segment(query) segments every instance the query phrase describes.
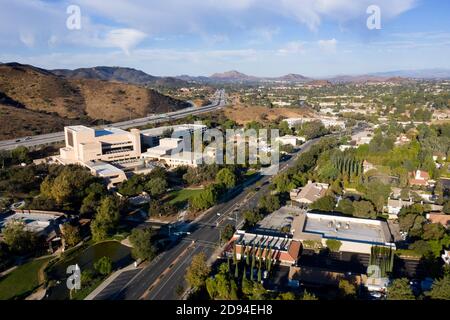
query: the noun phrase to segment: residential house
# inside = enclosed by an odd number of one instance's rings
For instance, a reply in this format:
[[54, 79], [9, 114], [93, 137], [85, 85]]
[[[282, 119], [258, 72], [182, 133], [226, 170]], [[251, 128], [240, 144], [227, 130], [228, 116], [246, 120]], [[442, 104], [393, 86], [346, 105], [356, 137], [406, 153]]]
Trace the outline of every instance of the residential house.
[[425, 171], [419, 170], [414, 171], [416, 172], [411, 172], [409, 175], [409, 184], [412, 186], [427, 186], [429, 185], [430, 177], [429, 173]]
[[321, 183], [314, 183], [310, 180], [305, 187], [297, 189], [293, 189], [290, 193], [290, 199], [300, 204], [307, 205], [311, 204], [317, 200], [325, 196], [327, 191], [329, 188], [329, 184]]
[[431, 222], [432, 223], [438, 223], [444, 226], [444, 227], [449, 228], [450, 226], [450, 215], [448, 215], [441, 213], [430, 213], [426, 215], [427, 220]]
[[400, 211], [403, 207], [407, 207], [412, 205], [415, 203], [411, 200], [405, 201], [401, 199], [388, 199], [387, 206], [385, 206], [385, 211], [387, 211], [389, 215], [389, 219], [397, 219], [398, 215]]

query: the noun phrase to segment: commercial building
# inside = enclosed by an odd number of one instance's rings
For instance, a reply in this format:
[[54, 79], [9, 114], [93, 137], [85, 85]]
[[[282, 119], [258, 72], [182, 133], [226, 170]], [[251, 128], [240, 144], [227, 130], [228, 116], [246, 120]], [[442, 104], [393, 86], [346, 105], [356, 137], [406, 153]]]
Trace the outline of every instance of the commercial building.
[[284, 265], [290, 266], [296, 264], [300, 254], [301, 244], [300, 242], [286, 237], [279, 236], [275, 236], [259, 233], [246, 232], [239, 229], [232, 238], [232, 245], [235, 245], [237, 259], [240, 260], [247, 256], [255, 254], [258, 258], [260, 256], [265, 260], [270, 259]]
[[395, 250], [395, 245], [387, 222], [378, 220], [362, 219], [337, 215], [328, 215], [311, 212], [296, 214], [292, 223], [291, 231], [294, 239], [308, 244], [315, 243], [324, 247], [327, 247], [327, 240], [335, 240], [340, 242], [341, 246], [339, 251], [357, 253], [370, 254], [373, 246], [389, 247]]
[[142, 156], [145, 160], [152, 161], [157, 161], [170, 167], [186, 166], [195, 167], [203, 163], [204, 157], [202, 153], [192, 152], [188, 150], [184, 150], [185, 145], [183, 139], [171, 138], [164, 138], [159, 141], [159, 145], [155, 147], [147, 149], [147, 152], [143, 153]]

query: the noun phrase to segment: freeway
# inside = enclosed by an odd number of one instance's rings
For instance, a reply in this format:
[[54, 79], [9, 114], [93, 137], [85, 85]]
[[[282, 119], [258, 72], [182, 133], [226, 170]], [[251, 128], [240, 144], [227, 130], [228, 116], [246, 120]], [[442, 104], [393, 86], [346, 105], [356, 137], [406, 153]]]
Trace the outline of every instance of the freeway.
[[[196, 115], [209, 112], [220, 109], [226, 105], [226, 99], [225, 92], [223, 89], [217, 91], [214, 95], [213, 102], [209, 105], [197, 108], [198, 107], [192, 107], [173, 112], [162, 114], [126, 121], [106, 125], [109, 127], [115, 127], [125, 129], [144, 126], [150, 124], [154, 124], [170, 120], [181, 119], [191, 115]], [[48, 145], [64, 141], [64, 132], [57, 132], [53, 133], [1, 141], [0, 142], [0, 150], [12, 150], [20, 146], [31, 148]]]
[[[247, 209], [255, 208], [260, 200], [268, 191], [272, 176], [259, 176], [259, 179], [253, 179], [233, 192], [234, 197], [215, 206], [197, 221], [190, 223], [184, 231], [188, 231], [190, 235], [180, 240], [168, 250], [160, 255], [151, 263], [143, 268], [127, 283], [115, 292], [110, 293], [106, 299], [117, 300], [175, 300], [180, 298], [177, 293], [177, 288], [184, 283], [184, 276], [193, 256], [202, 252], [210, 259], [215, 259], [214, 254], [218, 248], [221, 231], [228, 224], [242, 225], [244, 219], [242, 213]], [[315, 139], [305, 143], [298, 152], [289, 159], [280, 163], [280, 172], [284, 171], [293, 165], [299, 156], [321, 139]], [[262, 187], [256, 192], [254, 186], [258, 181]], [[100, 295], [104, 300], [106, 295], [100, 294]]]

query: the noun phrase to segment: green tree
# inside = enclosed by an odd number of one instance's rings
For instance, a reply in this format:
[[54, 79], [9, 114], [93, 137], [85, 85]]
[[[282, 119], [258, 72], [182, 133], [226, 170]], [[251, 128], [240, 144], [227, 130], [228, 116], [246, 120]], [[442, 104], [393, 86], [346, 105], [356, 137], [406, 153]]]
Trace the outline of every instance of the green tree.
[[292, 292], [284, 292], [286, 293], [281, 293], [277, 296], [277, 300], [283, 300], [287, 301], [292, 300], [290, 301], [295, 300], [296, 300], [296, 297], [294, 293]]
[[120, 219], [120, 214], [118, 201], [112, 197], [106, 197], [101, 200], [100, 206], [97, 211], [94, 221], [92, 221], [91, 226], [91, 231], [94, 241], [97, 242], [105, 240], [115, 229]]
[[362, 200], [363, 201], [358, 201], [353, 203], [354, 211], [354, 216], [362, 218], [367, 218], [374, 219], [378, 216], [371, 202]]
[[310, 293], [306, 291], [305, 290], [302, 296], [301, 300], [306, 300], [304, 301], [308, 300], [313, 301], [318, 300], [318, 299], [315, 295]]
[[69, 247], [75, 246], [77, 244], [81, 241], [80, 231], [78, 227], [76, 226], [71, 225], [70, 223], [67, 223], [62, 226], [62, 235], [65, 242]]
[[110, 258], [105, 256], [101, 258], [96, 262], [94, 264], [94, 269], [99, 273], [104, 276], [110, 274], [112, 271], [112, 262]]
[[230, 189], [236, 186], [237, 179], [235, 174], [231, 170], [227, 168], [222, 168], [217, 174], [216, 179], [216, 183], [221, 184], [222, 184], [228, 189]]
[[233, 236], [235, 232], [235, 229], [233, 225], [229, 224], [227, 224], [224, 228], [222, 232], [221, 233], [221, 242], [224, 243], [229, 241]]
[[310, 205], [310, 209], [315, 210], [317, 210], [327, 212], [332, 212], [334, 211], [336, 206], [336, 202], [335, 197], [327, 195], [317, 200]]
[[444, 204], [443, 208], [443, 212], [446, 214], [450, 214], [450, 200], [447, 200]]
[[328, 239], [327, 241], [326, 239], [326, 244], [327, 248], [328, 248], [333, 252], [339, 252], [340, 249], [342, 245], [342, 242], [338, 240], [332, 239]]
[[199, 253], [193, 257], [191, 264], [188, 268], [186, 272], [185, 278], [189, 285], [196, 290], [197, 290], [204, 286], [206, 280], [208, 276], [212, 269], [207, 265], [206, 259], [206, 255], [203, 253]]
[[424, 240], [439, 240], [443, 238], [446, 233], [446, 230], [441, 224], [437, 223], [433, 223], [429, 224], [425, 224], [423, 227], [423, 236], [422, 236]]
[[136, 228], [132, 230], [129, 240], [133, 247], [132, 250], [132, 254], [135, 259], [148, 260], [152, 260], [156, 255], [156, 249], [152, 242], [152, 239], [154, 235], [154, 231], [149, 227], [142, 229]]
[[208, 209], [215, 205], [218, 200], [219, 194], [221, 190], [220, 186], [216, 185], [211, 185], [207, 187], [201, 192], [190, 199], [190, 208], [196, 211], [200, 211], [203, 210]]
[[272, 182], [276, 187], [277, 192], [283, 193], [285, 192], [289, 192], [290, 190], [295, 188], [295, 185], [294, 185], [289, 177], [289, 175], [285, 173], [282, 173], [273, 178], [273, 182]]
[[10, 221], [2, 230], [3, 240], [8, 247], [9, 251], [15, 254], [23, 254], [28, 253], [32, 251], [36, 248], [37, 242], [36, 236], [32, 232], [28, 231], [23, 223], [19, 221]]
[[353, 203], [351, 200], [346, 198], [347, 199], [343, 199], [340, 201], [339, 202], [336, 210], [346, 215], [350, 215], [350, 216], [354, 214], [354, 210]]
[[263, 210], [268, 213], [271, 213], [281, 208], [281, 206], [280, 199], [278, 195], [269, 195], [261, 198], [259, 202], [259, 207]]
[[245, 219], [245, 223], [247, 227], [252, 227], [256, 225], [259, 221], [263, 219], [263, 215], [260, 214], [259, 210], [255, 209], [253, 210], [248, 210], [243, 213], [244, 219]]
[[450, 300], [450, 275], [446, 275], [441, 279], [438, 280], [433, 284], [432, 289], [429, 294], [429, 295], [432, 299], [439, 300]]
[[343, 298], [347, 298], [352, 299], [356, 297], [356, 286], [352, 283], [351, 283], [347, 280], [340, 280], [339, 283], [339, 288], [340, 294]]
[[20, 146], [12, 150], [11, 154], [12, 158], [15, 163], [29, 163], [31, 162], [31, 158], [30, 158], [28, 149], [26, 147]]
[[390, 300], [415, 300], [415, 297], [409, 283], [408, 279], [404, 278], [400, 279], [396, 279], [388, 286], [387, 291], [387, 299]]
[[144, 188], [150, 195], [154, 197], [159, 196], [163, 194], [167, 191], [168, 185], [167, 181], [160, 177], [156, 177], [158, 178], [151, 179], [145, 184], [145, 188]]

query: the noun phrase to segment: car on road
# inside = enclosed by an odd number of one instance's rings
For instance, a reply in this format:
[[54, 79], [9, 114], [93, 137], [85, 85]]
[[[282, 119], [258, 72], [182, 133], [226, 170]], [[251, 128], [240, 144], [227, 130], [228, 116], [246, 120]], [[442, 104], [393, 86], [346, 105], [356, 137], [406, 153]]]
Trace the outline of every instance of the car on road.
[[25, 141], [28, 141], [32, 139], [31, 137], [27, 137], [26, 136]]
[[22, 141], [20, 140], [22, 139], [18, 139], [14, 141], [17, 143]]

